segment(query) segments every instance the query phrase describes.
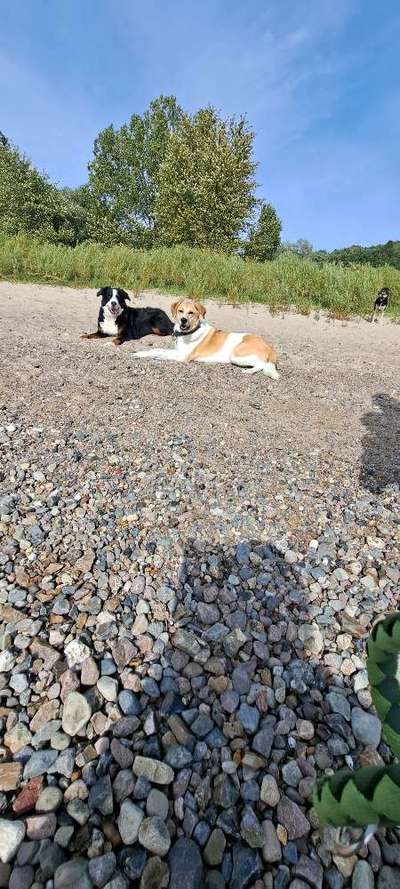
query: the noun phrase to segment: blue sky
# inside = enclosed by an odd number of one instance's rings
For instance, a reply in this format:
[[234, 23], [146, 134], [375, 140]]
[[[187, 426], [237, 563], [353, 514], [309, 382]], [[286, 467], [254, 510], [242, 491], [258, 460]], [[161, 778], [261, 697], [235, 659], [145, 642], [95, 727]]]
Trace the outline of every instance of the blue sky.
[[246, 113], [256, 134], [255, 149], [259, 195], [274, 203], [283, 221], [283, 239], [308, 238], [316, 247], [329, 249], [354, 243], [371, 244], [399, 238], [400, 174], [400, 6], [397, 0], [261, 0], [57, 0], [2, 0], [0, 50], [0, 129], [58, 184], [74, 186], [84, 182], [95, 136], [100, 129], [112, 122], [118, 127], [134, 112], [141, 113], [152, 99], [161, 93], [174, 95], [189, 112], [211, 102], [225, 115]]

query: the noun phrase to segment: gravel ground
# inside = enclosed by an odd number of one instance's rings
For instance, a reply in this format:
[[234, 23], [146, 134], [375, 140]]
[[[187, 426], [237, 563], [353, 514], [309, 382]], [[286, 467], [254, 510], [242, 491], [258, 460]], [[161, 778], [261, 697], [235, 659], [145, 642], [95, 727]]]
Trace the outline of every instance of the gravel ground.
[[[394, 889], [400, 885], [400, 832], [382, 832], [361, 855], [345, 859], [335, 855], [333, 830], [320, 831], [310, 799], [314, 778], [342, 767], [390, 760], [372, 709], [365, 669], [364, 638], [378, 615], [398, 606], [399, 583], [400, 379], [399, 327], [389, 323], [373, 327], [362, 320], [344, 324], [293, 315], [270, 317], [265, 309], [209, 305], [210, 319], [226, 328], [264, 331], [279, 348], [281, 382], [245, 376], [235, 368], [134, 362], [132, 343], [116, 350], [110, 342], [80, 341], [79, 332], [96, 329], [97, 304], [94, 292], [1, 283], [0, 288], [1, 325], [0, 670], [0, 886], [15, 889], [87, 889], [91, 887], [157, 889], [343, 889]], [[148, 294], [140, 302], [168, 306], [170, 299]]]

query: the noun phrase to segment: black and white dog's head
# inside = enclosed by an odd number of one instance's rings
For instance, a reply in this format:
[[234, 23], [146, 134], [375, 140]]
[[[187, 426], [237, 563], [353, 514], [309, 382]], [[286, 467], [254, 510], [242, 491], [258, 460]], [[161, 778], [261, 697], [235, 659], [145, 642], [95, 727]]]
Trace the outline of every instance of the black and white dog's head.
[[388, 287], [383, 287], [379, 292], [375, 300], [374, 309], [383, 310], [388, 306], [390, 297], [390, 291]]
[[112, 316], [114, 320], [122, 314], [126, 306], [126, 301], [130, 301], [129, 295], [122, 288], [112, 288], [110, 285], [102, 288], [97, 292], [97, 296], [101, 297], [101, 306], [106, 313]]

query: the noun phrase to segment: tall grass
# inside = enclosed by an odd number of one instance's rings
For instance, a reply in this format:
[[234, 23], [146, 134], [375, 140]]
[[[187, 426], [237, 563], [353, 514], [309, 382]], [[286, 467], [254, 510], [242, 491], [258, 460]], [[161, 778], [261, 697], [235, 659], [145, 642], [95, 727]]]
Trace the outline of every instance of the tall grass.
[[106, 248], [99, 244], [86, 243], [74, 248], [43, 243], [20, 236], [13, 238], [0, 238], [0, 277], [6, 280], [33, 281], [81, 287], [98, 287], [108, 283], [132, 290], [143, 290], [153, 288], [179, 291], [198, 298], [212, 297], [231, 302], [259, 302], [267, 304], [274, 310], [294, 306], [303, 313], [313, 308], [321, 308], [338, 317], [354, 314], [364, 315], [370, 313], [374, 295], [383, 286], [387, 286], [392, 290], [391, 314], [400, 316], [400, 271], [388, 266], [377, 268], [365, 265], [347, 267], [331, 264], [317, 264], [292, 255], [282, 255], [275, 261], [261, 264], [214, 252], [181, 246], [148, 250], [136, 250], [125, 247]]

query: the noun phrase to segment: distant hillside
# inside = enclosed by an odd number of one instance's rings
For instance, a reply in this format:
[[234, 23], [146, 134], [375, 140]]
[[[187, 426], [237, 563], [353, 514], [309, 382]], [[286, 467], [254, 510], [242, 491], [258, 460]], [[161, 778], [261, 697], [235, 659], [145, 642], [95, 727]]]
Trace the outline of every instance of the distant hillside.
[[400, 270], [400, 241], [389, 240], [386, 244], [367, 247], [356, 245], [349, 247], [335, 250], [329, 253], [325, 251], [318, 251], [313, 254], [312, 258], [318, 261], [340, 262], [346, 265], [353, 263], [361, 264], [366, 263], [376, 267], [384, 265], [390, 265]]

